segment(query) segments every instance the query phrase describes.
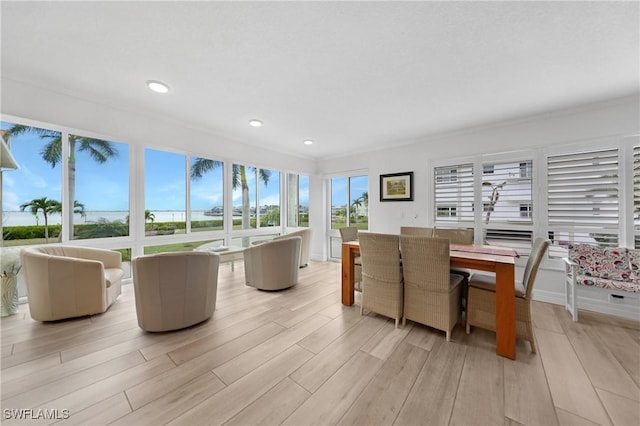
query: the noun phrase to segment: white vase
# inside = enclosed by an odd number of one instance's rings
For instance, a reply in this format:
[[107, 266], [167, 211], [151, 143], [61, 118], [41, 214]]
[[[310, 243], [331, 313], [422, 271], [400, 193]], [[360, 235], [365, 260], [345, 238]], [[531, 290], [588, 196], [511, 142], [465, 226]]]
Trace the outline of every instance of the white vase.
[[1, 277], [1, 284], [0, 316], [2, 317], [18, 313], [18, 301], [17, 278], [14, 274], [13, 276]]

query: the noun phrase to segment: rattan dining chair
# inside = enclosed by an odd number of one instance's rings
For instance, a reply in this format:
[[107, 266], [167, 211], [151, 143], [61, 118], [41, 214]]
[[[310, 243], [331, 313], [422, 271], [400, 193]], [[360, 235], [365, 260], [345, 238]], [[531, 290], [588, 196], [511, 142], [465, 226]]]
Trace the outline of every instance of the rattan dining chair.
[[473, 229], [451, 228], [439, 228], [435, 227], [433, 231], [433, 236], [436, 238], [444, 238], [448, 239], [451, 244], [460, 244], [469, 245], [474, 243], [474, 233]]
[[[525, 268], [522, 281], [515, 283], [515, 304], [516, 326], [516, 337], [527, 340], [530, 344], [532, 353], [536, 353], [536, 349], [531, 317], [531, 296], [539, 266], [551, 241], [538, 237], [534, 242], [530, 255]], [[496, 309], [495, 294], [496, 288], [495, 275], [475, 274], [470, 278], [466, 317], [466, 331], [469, 335], [471, 326], [475, 326], [492, 331], [496, 330]]]
[[372, 233], [362, 233], [359, 237], [362, 266], [362, 291], [361, 314], [368, 310], [394, 319], [396, 328], [398, 327], [403, 314], [403, 283], [400, 256], [399, 236], [395, 235]]
[[400, 235], [413, 235], [418, 236], [433, 237], [433, 233], [434, 229], [429, 227], [419, 227], [401, 226], [400, 231]]
[[[434, 230], [434, 237], [439, 238], [445, 238], [449, 240], [450, 244], [470, 245], [474, 243], [474, 229], [450, 228], [436, 228]], [[465, 269], [455, 268], [451, 268], [451, 273], [463, 276], [461, 305], [463, 310], [466, 310], [466, 302], [468, 295], [468, 289], [469, 279], [472, 273], [471, 271]]]
[[452, 331], [461, 316], [461, 297], [463, 277], [459, 275], [450, 273], [450, 260], [449, 243], [447, 239], [400, 235], [400, 241], [403, 263], [404, 291], [404, 303], [403, 326], [407, 319], [444, 331], [446, 335], [446, 340], [450, 341]]
[[[354, 257], [354, 290], [361, 292], [362, 290], [362, 262], [359, 254]], [[339, 229], [341, 236], [342, 242], [357, 241], [358, 239], [358, 228], [354, 226], [349, 227], [343, 227]]]

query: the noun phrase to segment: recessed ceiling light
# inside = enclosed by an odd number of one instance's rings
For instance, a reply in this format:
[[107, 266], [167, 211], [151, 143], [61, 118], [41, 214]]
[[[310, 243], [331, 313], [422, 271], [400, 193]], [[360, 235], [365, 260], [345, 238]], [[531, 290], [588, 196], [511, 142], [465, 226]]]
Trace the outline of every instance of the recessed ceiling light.
[[305, 140], [302, 142], [306, 145], [312, 145], [313, 143], [313, 141], [311, 140]]
[[169, 86], [162, 82], [153, 80], [147, 80], [146, 83], [150, 90], [151, 90], [157, 93], [162, 93], [162, 94], [170, 92], [169, 91]]
[[249, 121], [249, 125], [253, 127], [261, 127], [263, 123], [262, 122], [262, 121], [255, 119], [253, 119]]

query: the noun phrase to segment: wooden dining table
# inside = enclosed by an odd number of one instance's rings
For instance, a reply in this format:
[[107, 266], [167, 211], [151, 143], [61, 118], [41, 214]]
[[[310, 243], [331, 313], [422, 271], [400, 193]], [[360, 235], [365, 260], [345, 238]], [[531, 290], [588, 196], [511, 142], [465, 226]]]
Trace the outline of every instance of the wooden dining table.
[[[515, 360], [516, 356], [515, 296], [515, 258], [517, 254], [512, 249], [481, 245], [452, 245], [450, 247], [450, 261], [452, 267], [493, 272], [496, 274], [496, 354]], [[354, 256], [360, 252], [359, 241], [342, 242], [342, 304], [350, 306], [354, 304]]]

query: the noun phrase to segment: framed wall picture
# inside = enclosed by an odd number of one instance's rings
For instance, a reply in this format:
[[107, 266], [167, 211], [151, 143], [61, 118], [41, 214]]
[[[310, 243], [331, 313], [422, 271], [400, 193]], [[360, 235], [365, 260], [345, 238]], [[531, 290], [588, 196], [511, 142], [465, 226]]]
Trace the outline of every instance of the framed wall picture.
[[403, 172], [405, 173], [385, 174], [380, 176], [380, 201], [413, 201], [413, 172]]

